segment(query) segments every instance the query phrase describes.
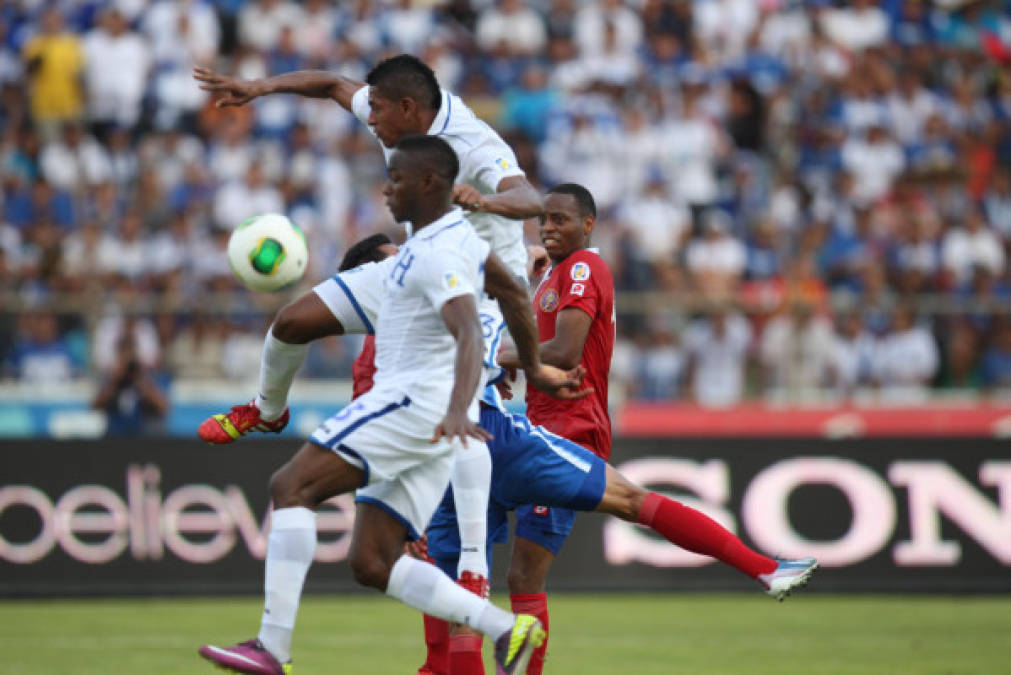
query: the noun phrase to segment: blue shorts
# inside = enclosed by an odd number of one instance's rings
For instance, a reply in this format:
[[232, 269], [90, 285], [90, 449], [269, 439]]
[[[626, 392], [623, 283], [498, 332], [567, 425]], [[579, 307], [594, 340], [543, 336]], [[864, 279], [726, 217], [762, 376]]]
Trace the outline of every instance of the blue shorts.
[[[525, 416], [507, 414], [491, 407], [482, 407], [480, 425], [494, 436], [488, 444], [493, 466], [488, 515], [488, 549], [490, 561], [492, 544], [506, 541], [508, 534], [507, 512], [515, 509], [517, 516], [516, 535], [542, 546], [557, 555], [573, 526], [575, 511], [592, 511], [601, 502], [606, 484], [606, 463], [590, 451], [542, 428], [532, 426]], [[460, 543], [452, 493], [448, 491], [427, 530], [429, 553], [443, 570], [455, 578]]]

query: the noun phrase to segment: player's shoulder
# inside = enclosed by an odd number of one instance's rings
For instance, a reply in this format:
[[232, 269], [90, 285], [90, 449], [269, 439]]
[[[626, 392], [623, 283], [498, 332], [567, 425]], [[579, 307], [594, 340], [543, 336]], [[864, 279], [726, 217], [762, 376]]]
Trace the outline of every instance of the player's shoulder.
[[604, 280], [610, 283], [613, 279], [608, 265], [596, 251], [591, 249], [582, 249], [571, 254], [559, 267], [559, 271], [574, 282], [586, 282], [592, 279]]

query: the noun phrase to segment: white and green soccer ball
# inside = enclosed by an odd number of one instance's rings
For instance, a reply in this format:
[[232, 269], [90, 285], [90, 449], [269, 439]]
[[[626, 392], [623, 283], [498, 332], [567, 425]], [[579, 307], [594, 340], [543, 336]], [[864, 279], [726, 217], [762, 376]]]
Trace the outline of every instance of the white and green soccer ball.
[[227, 252], [231, 269], [240, 282], [249, 289], [260, 292], [274, 292], [297, 282], [305, 273], [308, 255], [306, 239], [301, 229], [284, 215], [273, 213], [268, 213], [251, 217], [239, 224], [230, 236]]

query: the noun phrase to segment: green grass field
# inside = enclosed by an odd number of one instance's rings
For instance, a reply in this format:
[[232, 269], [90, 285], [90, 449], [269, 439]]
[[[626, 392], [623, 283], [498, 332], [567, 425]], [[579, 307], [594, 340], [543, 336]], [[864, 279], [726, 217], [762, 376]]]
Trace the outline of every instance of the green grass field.
[[[758, 595], [663, 594], [659, 595], [557, 595], [551, 598], [551, 644], [547, 672], [554, 674], [785, 673], [978, 674], [1011, 673], [1011, 597], [947, 597], [800, 595], [780, 604]], [[261, 607], [259, 598], [198, 599], [18, 601], [0, 602], [0, 673], [35, 674], [76, 673], [217, 673], [196, 656], [196, 647], [206, 641], [227, 644], [255, 635]], [[303, 603], [293, 647], [298, 675], [326, 673], [412, 675], [423, 658], [419, 616], [385, 597], [355, 596], [309, 596]]]

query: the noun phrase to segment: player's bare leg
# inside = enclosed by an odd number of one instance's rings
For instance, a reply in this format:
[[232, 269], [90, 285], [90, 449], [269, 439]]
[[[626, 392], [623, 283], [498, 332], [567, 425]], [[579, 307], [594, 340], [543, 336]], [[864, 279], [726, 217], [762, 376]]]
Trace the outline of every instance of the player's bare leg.
[[307, 443], [270, 479], [270, 494], [274, 505], [265, 566], [265, 603], [258, 637], [230, 648], [221, 648], [208, 645], [201, 647], [199, 654], [219, 665], [240, 672], [282, 675], [290, 669], [290, 652], [292, 635], [304, 580], [313, 559], [316, 547], [316, 508], [329, 497], [354, 490], [364, 484], [365, 472], [328, 449], [312, 443]]
[[805, 585], [819, 563], [811, 557], [798, 560], [777, 560], [760, 554], [747, 547], [737, 536], [703, 513], [654, 492], [650, 492], [630, 482], [611, 466], [607, 465], [605, 493], [596, 510], [616, 516], [624, 520], [649, 527], [672, 543], [687, 550], [712, 557], [732, 566], [761, 583], [769, 594], [781, 601], [794, 589]]
[[340, 334], [342, 327], [316, 293], [308, 292], [283, 308], [266, 334], [261, 359], [258, 394], [252, 402], [233, 407], [230, 412], [215, 415], [203, 422], [198, 430], [198, 435], [205, 441], [216, 444], [230, 443], [253, 431], [279, 433], [288, 423], [287, 398], [295, 374], [303, 363], [309, 342], [328, 336]]
[[[549, 623], [549, 618], [546, 593], [546, 579], [555, 556], [552, 552], [540, 545], [517, 535], [514, 539], [507, 579], [510, 593], [511, 606], [514, 613], [524, 613], [536, 616], [547, 630]], [[543, 670], [547, 646], [547, 639], [544, 644], [534, 651], [527, 673], [531, 675], [539, 675]]]

